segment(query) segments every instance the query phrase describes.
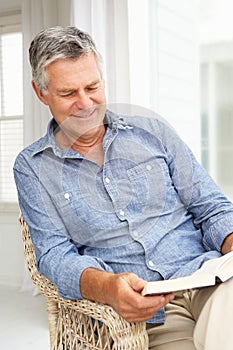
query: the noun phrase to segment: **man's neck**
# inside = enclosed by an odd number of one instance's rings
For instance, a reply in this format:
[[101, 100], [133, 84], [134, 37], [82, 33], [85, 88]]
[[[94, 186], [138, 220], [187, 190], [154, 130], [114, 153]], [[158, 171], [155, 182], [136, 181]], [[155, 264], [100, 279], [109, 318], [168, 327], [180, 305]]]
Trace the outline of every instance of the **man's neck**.
[[71, 149], [72, 149], [81, 154], [87, 158], [93, 161], [102, 166], [103, 166], [104, 159], [104, 155], [102, 143], [104, 135], [106, 130], [104, 125], [102, 125], [97, 131], [95, 135], [92, 135], [92, 137], [86, 137], [86, 135], [84, 135], [75, 140], [71, 140], [60, 128], [60, 130], [56, 135], [55, 137], [58, 144], [60, 148]]

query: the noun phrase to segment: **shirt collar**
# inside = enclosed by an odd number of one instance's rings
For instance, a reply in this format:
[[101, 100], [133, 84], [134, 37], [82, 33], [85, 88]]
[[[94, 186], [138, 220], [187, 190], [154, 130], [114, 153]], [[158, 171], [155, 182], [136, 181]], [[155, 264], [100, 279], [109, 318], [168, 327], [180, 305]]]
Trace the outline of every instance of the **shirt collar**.
[[[55, 154], [60, 153], [64, 150], [59, 147], [56, 142], [55, 137], [56, 134], [59, 129], [59, 127], [55, 119], [51, 119], [49, 122], [46, 135], [38, 140], [36, 143], [36, 146], [32, 155], [33, 156], [37, 155], [37, 154], [42, 152], [49, 148], [53, 150]], [[68, 151], [66, 150], [65, 150], [66, 152]]]
[[104, 121], [104, 123], [108, 125], [108, 127], [109, 127], [114, 130], [123, 129], [121, 130], [131, 129], [132, 127], [132, 126], [128, 124], [125, 120], [123, 115], [120, 115], [113, 112], [107, 109]]
[[[57, 123], [53, 117], [49, 122], [46, 135], [37, 141], [32, 157], [44, 151], [49, 148], [53, 150], [54, 154], [61, 158], [70, 157], [78, 157], [78, 152], [68, 149], [63, 149], [59, 147], [55, 139], [55, 136], [59, 129], [59, 125]], [[119, 129], [124, 130], [133, 128], [125, 121], [123, 116], [117, 114], [107, 109], [104, 120], [104, 124], [109, 128], [116, 131]]]

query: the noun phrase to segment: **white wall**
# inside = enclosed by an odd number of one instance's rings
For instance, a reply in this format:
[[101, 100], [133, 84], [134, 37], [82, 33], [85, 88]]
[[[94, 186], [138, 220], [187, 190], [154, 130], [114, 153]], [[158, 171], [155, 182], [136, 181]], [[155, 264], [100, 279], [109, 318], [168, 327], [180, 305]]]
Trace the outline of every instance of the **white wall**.
[[19, 226], [17, 220], [18, 212], [1, 212], [0, 217], [0, 285], [16, 286], [20, 286], [23, 276], [24, 269], [23, 248]]

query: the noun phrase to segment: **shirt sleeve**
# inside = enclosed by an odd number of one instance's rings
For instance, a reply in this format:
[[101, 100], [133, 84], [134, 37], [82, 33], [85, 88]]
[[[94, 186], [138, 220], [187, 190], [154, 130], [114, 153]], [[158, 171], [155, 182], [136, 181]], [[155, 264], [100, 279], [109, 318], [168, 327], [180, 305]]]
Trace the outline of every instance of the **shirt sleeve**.
[[174, 186], [181, 200], [187, 209], [193, 216], [194, 223], [196, 227], [201, 228], [203, 235], [203, 243], [207, 250], [216, 250], [220, 251], [223, 242], [227, 235], [233, 232], [233, 206], [231, 202], [223, 193], [218, 186], [207, 172], [196, 159], [192, 152], [172, 128], [164, 123], [159, 122], [161, 135], [161, 141], [166, 150], [167, 157], [167, 161]]
[[[31, 237], [35, 248], [38, 271], [46, 277], [57, 286], [59, 294], [64, 298], [69, 299], [82, 299], [80, 288], [80, 278], [84, 270], [90, 267], [105, 271], [112, 272], [111, 268], [99, 258], [84, 255], [80, 255], [78, 250], [68, 234], [62, 219], [57, 212], [49, 193], [47, 193], [35, 172], [31, 171], [30, 166], [23, 156], [19, 154], [14, 167], [14, 173], [18, 194], [19, 204], [24, 218], [29, 228]], [[49, 213], [45, 208], [49, 205]]]

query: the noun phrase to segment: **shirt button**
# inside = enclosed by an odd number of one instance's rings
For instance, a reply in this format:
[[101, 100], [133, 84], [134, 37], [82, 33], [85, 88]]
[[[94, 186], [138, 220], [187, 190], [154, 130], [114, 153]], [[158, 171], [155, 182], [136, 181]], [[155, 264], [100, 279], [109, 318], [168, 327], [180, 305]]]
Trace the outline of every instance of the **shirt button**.
[[110, 179], [107, 177], [106, 176], [105, 181], [106, 183], [110, 183]]
[[154, 262], [150, 260], [148, 263], [148, 264], [150, 267], [154, 267], [156, 265], [153, 263]]
[[152, 167], [149, 163], [147, 166], [146, 164], [146, 168], [149, 172], [152, 168]]
[[124, 214], [125, 214], [123, 210], [120, 210], [119, 212], [120, 216], [124, 216]]
[[136, 239], [139, 235], [139, 232], [135, 230], [134, 232], [133, 230], [133, 235]]
[[69, 193], [65, 193], [64, 196], [64, 197], [66, 200], [70, 200], [70, 194]]

